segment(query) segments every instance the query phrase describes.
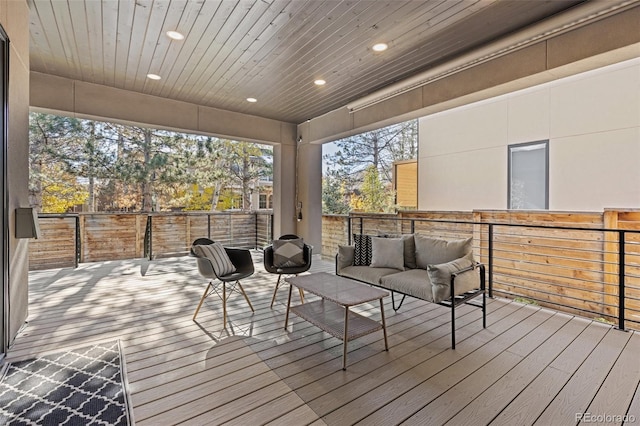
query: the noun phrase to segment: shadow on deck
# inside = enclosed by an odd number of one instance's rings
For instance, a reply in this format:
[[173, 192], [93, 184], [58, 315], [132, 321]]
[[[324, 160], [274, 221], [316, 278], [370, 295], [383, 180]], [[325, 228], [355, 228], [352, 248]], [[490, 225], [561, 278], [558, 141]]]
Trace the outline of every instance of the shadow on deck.
[[[450, 350], [450, 310], [411, 298], [397, 314], [391, 309], [389, 297], [385, 299], [390, 351], [385, 353], [381, 333], [373, 333], [349, 343], [349, 370], [341, 371], [342, 342], [293, 315], [287, 332], [283, 329], [287, 290], [280, 290], [273, 309], [268, 309], [276, 277], [263, 271], [260, 252], [253, 252], [257, 272], [243, 283], [255, 309], [253, 315], [239, 294], [228, 301], [230, 324], [223, 329], [221, 303], [209, 297], [195, 323], [191, 318], [206, 283], [198, 274], [194, 258], [182, 257], [149, 261], [142, 259], [83, 264], [78, 267], [30, 272], [29, 321], [9, 350], [9, 361], [104, 340], [121, 339], [124, 349], [136, 423], [140, 425], [185, 424], [368, 424], [577, 424], [581, 418], [619, 424], [618, 419], [631, 423], [640, 419], [640, 362], [640, 335], [636, 332], [624, 332], [591, 320], [502, 299], [492, 299], [488, 304], [487, 329], [482, 328], [479, 309], [460, 307], [456, 320], [458, 343], [456, 350]], [[362, 304], [356, 311], [379, 320], [379, 304]], [[334, 264], [315, 257], [312, 272], [334, 272]]]

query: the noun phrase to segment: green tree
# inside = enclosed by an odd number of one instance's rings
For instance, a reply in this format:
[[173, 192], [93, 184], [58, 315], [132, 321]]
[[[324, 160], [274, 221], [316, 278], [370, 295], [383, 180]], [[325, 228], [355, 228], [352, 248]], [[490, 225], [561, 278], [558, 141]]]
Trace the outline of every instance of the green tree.
[[138, 185], [142, 194], [141, 209], [144, 212], [159, 210], [158, 196], [164, 192], [172, 191], [171, 185], [187, 181], [186, 163], [184, 157], [178, 154], [186, 138], [180, 134], [174, 134], [164, 131], [155, 131], [151, 129], [138, 127], [117, 125], [118, 139], [118, 157], [115, 164], [116, 175], [125, 183]]
[[[221, 191], [229, 185], [230, 185], [233, 179], [228, 170], [229, 147], [221, 139], [209, 137], [196, 137], [188, 150], [185, 151], [189, 169], [192, 178], [191, 183], [197, 186], [191, 190], [193, 201], [188, 203], [191, 209], [196, 209], [195, 206], [202, 206], [197, 210], [209, 210], [214, 211], [218, 209]], [[205, 198], [208, 200], [207, 205], [202, 205]]]
[[324, 214], [346, 214], [350, 211], [350, 207], [348, 198], [344, 183], [338, 180], [335, 176], [328, 175], [323, 178], [322, 191], [322, 210]]
[[[259, 182], [272, 174], [272, 148], [255, 144], [109, 123], [82, 120], [45, 114], [32, 114], [30, 118], [31, 133], [30, 156], [31, 196], [33, 205], [42, 207], [43, 181], [47, 179], [45, 165], [59, 165], [67, 174], [74, 176], [87, 187], [89, 209], [128, 211], [136, 210], [149, 211], [171, 208], [212, 209], [227, 205], [248, 210], [259, 206], [251, 206], [251, 192], [260, 190]], [[242, 203], [230, 196], [221, 203], [220, 198], [223, 191], [240, 192]]]
[[[327, 182], [334, 186], [323, 190], [338, 200], [336, 192], [337, 184], [332, 181], [340, 182], [340, 187], [344, 192], [351, 209], [371, 211], [389, 211], [394, 200], [378, 201], [374, 195], [378, 192], [372, 190], [372, 181], [364, 182], [368, 179], [372, 179], [371, 166], [377, 170], [377, 182], [384, 187], [391, 183], [393, 171], [393, 162], [417, 158], [418, 136], [417, 119], [405, 122], [346, 138], [335, 142], [336, 151], [323, 157], [327, 166], [326, 176], [332, 177]], [[385, 189], [386, 194], [394, 194], [391, 190]], [[365, 189], [364, 185], [369, 185], [369, 190]], [[365, 196], [368, 191], [371, 195]]]
[[98, 180], [111, 177], [114, 171], [115, 153], [115, 147], [110, 137], [105, 123], [87, 120], [79, 120], [79, 126], [75, 128], [73, 133], [63, 144], [59, 144], [51, 154], [57, 161], [65, 165], [67, 172], [88, 181], [88, 212], [96, 211], [96, 196]]
[[357, 187], [362, 181], [364, 171], [371, 165], [378, 169], [382, 180], [390, 183], [392, 179], [392, 162], [417, 158], [418, 141], [417, 134], [417, 119], [352, 136], [335, 142], [337, 149], [334, 153], [323, 156], [329, 169], [334, 171], [338, 177], [350, 187]]
[[[260, 190], [259, 185], [260, 180], [268, 178], [272, 173], [272, 149], [255, 143], [233, 141], [209, 137], [197, 137], [186, 151], [185, 157], [189, 165], [191, 183], [196, 185], [197, 191], [192, 188], [191, 193], [194, 201], [188, 203], [190, 209], [202, 204], [202, 199], [208, 196], [211, 210], [234, 208], [249, 210], [258, 206], [251, 206], [251, 192]], [[242, 203], [238, 205], [228, 193], [223, 200], [223, 193], [236, 188], [242, 195]]]
[[80, 121], [72, 118], [32, 112], [29, 116], [29, 193], [30, 205], [41, 211], [43, 207], [43, 188], [50, 180], [47, 171], [58, 161], [55, 155], [59, 147], [69, 143], [81, 129]]
[[251, 206], [251, 192], [259, 190], [259, 180], [269, 175], [272, 171], [271, 163], [267, 159], [272, 153], [271, 149], [254, 143], [244, 142], [233, 142], [225, 140], [223, 142], [225, 146], [225, 150], [228, 154], [228, 168], [235, 184], [239, 186], [242, 196], [242, 210], [247, 211], [257, 209], [258, 206]]
[[375, 166], [371, 165], [365, 170], [364, 175], [363, 183], [361, 187], [361, 191], [362, 209], [367, 212], [389, 212], [393, 211], [395, 207], [394, 204], [395, 195], [393, 190], [387, 188], [385, 184], [381, 181], [378, 170]]

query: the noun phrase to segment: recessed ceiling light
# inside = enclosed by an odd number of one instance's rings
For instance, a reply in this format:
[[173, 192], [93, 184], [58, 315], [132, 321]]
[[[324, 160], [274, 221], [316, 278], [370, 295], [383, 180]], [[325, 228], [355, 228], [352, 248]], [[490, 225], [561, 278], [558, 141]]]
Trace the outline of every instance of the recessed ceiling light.
[[160, 80], [161, 78], [162, 77], [156, 74], [149, 73], [148, 75], [147, 73], [147, 78], [154, 80]]
[[258, 99], [254, 98], [248, 97], [250, 98], [245, 99], [249, 102], [254, 103], [258, 101], [256, 100]]
[[184, 39], [184, 35], [176, 31], [167, 31], [166, 34], [169, 38], [176, 40], [182, 40]]
[[374, 45], [373, 44], [372, 49], [377, 52], [381, 52], [387, 49], [388, 47], [389, 46], [385, 43], [378, 43]]
[[317, 79], [314, 81], [314, 85], [315, 84], [319, 86], [325, 85], [326, 83], [326, 81], [322, 79]]

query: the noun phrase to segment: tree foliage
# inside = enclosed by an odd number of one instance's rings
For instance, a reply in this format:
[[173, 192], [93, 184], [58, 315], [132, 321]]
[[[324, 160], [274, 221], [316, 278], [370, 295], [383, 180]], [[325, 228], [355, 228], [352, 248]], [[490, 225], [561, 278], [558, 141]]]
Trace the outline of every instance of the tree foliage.
[[[205, 210], [228, 207], [250, 209], [259, 207], [250, 205], [251, 192], [258, 189], [259, 181], [272, 173], [270, 148], [256, 144], [110, 123], [98, 122], [45, 114], [31, 113], [30, 121], [30, 202], [47, 213], [51, 209], [67, 211], [78, 204], [84, 204], [89, 211], [153, 211], [183, 208]], [[63, 194], [62, 188], [53, 195], [46, 190], [52, 178], [60, 179], [60, 172], [66, 177], [59, 182], [72, 192], [82, 187], [87, 197], [73, 198]], [[220, 195], [224, 192], [229, 194], [223, 201]], [[51, 170], [59, 170], [55, 176]]]
[[42, 184], [42, 211], [50, 213], [62, 213], [67, 212], [69, 208], [87, 201], [89, 195], [86, 189], [78, 183], [74, 176], [68, 173], [58, 164], [49, 164], [43, 165], [44, 177]]
[[117, 159], [115, 163], [115, 175], [125, 183], [138, 185], [142, 194], [141, 211], [148, 212], [160, 209], [160, 197], [167, 194], [171, 195], [175, 189], [172, 185], [179, 183], [187, 183], [186, 164], [183, 157], [180, 153], [180, 148], [186, 139], [181, 135], [163, 131], [155, 131], [151, 129], [138, 127], [117, 125]]
[[350, 210], [349, 197], [345, 189], [344, 183], [332, 175], [328, 175], [323, 178], [322, 189], [322, 206], [323, 212], [327, 212], [333, 214], [347, 214]]
[[55, 163], [55, 153], [59, 147], [69, 143], [75, 134], [81, 130], [80, 120], [70, 118], [38, 113], [32, 113], [29, 118], [30, 143], [29, 148], [29, 163], [30, 173], [29, 190], [30, 204], [38, 209], [42, 210], [44, 188], [51, 180], [48, 175], [48, 171], [52, 170], [51, 166]]
[[350, 209], [371, 212], [390, 211], [394, 209], [395, 194], [391, 187], [393, 162], [417, 158], [418, 136], [417, 119], [349, 137], [335, 142], [337, 151], [323, 156], [327, 166], [323, 188], [323, 213], [344, 213], [344, 204], [348, 204]]
[[382, 182], [378, 170], [375, 166], [371, 165], [365, 170], [364, 175], [363, 182], [360, 189], [360, 194], [352, 196], [351, 204], [354, 209], [361, 210], [368, 212], [389, 212], [393, 211], [395, 207], [394, 203], [395, 195], [394, 191]]
[[417, 157], [417, 119], [352, 136], [335, 142], [337, 149], [335, 153], [324, 157], [327, 164], [344, 182], [354, 185], [362, 182], [363, 172], [371, 165], [377, 168], [383, 182], [391, 182], [392, 176], [392, 166], [395, 161], [412, 159]]

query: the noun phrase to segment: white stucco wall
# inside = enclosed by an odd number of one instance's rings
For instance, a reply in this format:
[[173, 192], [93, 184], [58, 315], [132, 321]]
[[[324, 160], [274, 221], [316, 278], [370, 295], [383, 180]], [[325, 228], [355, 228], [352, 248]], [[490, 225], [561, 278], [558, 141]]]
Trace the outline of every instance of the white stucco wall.
[[640, 58], [618, 64], [421, 118], [419, 122], [419, 138], [418, 203], [421, 210], [507, 209], [507, 191], [508, 145], [549, 139], [549, 210], [600, 211], [604, 208], [640, 208]]

